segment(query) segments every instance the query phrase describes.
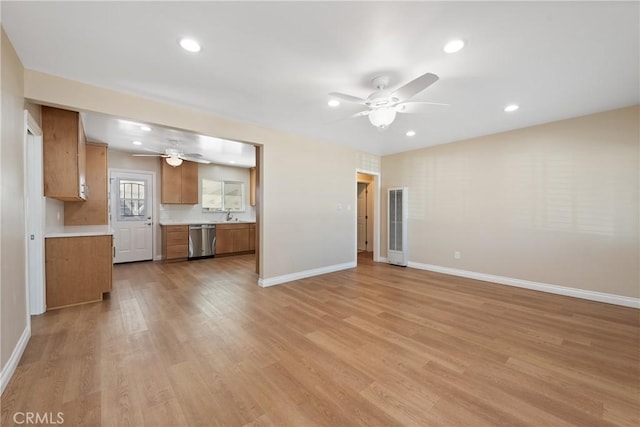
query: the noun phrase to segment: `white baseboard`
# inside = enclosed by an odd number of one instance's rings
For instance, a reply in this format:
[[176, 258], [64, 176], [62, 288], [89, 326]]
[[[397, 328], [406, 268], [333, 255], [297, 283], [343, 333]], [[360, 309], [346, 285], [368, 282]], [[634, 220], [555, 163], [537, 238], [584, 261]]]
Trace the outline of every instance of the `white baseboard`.
[[388, 258], [386, 257], [379, 257], [379, 262], [388, 263]]
[[635, 308], [640, 308], [640, 299], [612, 294], [567, 287], [525, 280], [493, 275], [426, 264], [413, 262], [409, 262], [408, 266], [413, 268], [447, 274], [500, 284], [556, 294], [624, 306]]
[[262, 287], [267, 287], [285, 283], [297, 280], [320, 275], [357, 267], [357, 263], [354, 261], [347, 263], [339, 264], [303, 271], [270, 278], [258, 280], [258, 285]]
[[0, 394], [3, 393], [14, 373], [30, 339], [30, 325], [27, 324], [10, 357], [0, 373]]

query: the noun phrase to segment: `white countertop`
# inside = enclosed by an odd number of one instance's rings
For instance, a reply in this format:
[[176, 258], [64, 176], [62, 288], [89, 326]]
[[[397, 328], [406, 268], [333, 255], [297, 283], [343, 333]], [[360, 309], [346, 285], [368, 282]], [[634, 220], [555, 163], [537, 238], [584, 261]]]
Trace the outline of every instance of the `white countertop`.
[[85, 226], [66, 226], [45, 231], [45, 238], [72, 237], [99, 236], [100, 235], [113, 235], [113, 231], [109, 225], [89, 225]]

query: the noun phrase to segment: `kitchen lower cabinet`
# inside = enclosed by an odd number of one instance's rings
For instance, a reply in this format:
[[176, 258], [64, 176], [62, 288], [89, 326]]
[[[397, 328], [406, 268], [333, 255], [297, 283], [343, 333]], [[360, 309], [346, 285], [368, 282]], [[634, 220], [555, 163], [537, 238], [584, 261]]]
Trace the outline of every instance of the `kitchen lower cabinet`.
[[[253, 231], [255, 235], [255, 224], [245, 223], [239, 223], [237, 224], [218, 224], [216, 227], [216, 255], [226, 255], [251, 252], [255, 250], [255, 243], [253, 250], [251, 247], [251, 241], [252, 225], [254, 225]], [[252, 240], [255, 242], [255, 238]]]
[[257, 231], [255, 223], [251, 223], [253, 224], [250, 224], [249, 246], [249, 250], [251, 251], [255, 251], [256, 249], [256, 235]]
[[181, 260], [188, 258], [189, 236], [188, 225], [163, 225], [162, 228], [163, 256], [166, 261]]
[[113, 255], [113, 239], [111, 235], [59, 237], [45, 239], [46, 302], [48, 310], [85, 303], [101, 301], [105, 292], [110, 292], [112, 287]]

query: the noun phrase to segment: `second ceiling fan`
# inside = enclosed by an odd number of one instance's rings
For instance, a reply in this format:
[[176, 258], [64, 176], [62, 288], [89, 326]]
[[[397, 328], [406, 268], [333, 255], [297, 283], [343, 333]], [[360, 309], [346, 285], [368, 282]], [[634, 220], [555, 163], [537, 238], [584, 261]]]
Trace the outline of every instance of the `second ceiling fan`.
[[386, 76], [375, 77], [371, 82], [378, 89], [366, 98], [366, 99], [342, 93], [335, 92], [329, 93], [329, 96], [337, 99], [366, 106], [368, 109], [355, 114], [352, 117], [368, 116], [370, 123], [380, 129], [386, 129], [395, 119], [397, 113], [422, 113], [432, 106], [446, 107], [448, 104], [437, 103], [422, 101], [411, 101], [411, 98], [427, 88], [437, 81], [439, 77], [432, 73], [427, 73], [418, 77], [393, 91], [387, 89], [390, 79]]
[[146, 148], [144, 150], [155, 154], [133, 154], [133, 156], [150, 157], [160, 157], [165, 158], [166, 162], [173, 167], [180, 166], [184, 160], [205, 164], [209, 164], [212, 162], [201, 158], [203, 156], [198, 153], [190, 153], [184, 154], [178, 147], [178, 142], [175, 140], [170, 140], [172, 147], [170, 148], [166, 148], [164, 153]]

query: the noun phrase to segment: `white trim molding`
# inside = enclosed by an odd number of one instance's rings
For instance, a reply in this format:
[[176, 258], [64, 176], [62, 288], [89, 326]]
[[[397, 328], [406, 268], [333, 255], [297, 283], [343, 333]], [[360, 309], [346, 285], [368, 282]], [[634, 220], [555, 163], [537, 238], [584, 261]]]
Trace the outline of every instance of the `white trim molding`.
[[10, 357], [0, 373], [0, 394], [3, 393], [14, 373], [25, 350], [31, 336], [30, 325], [27, 324]]
[[427, 264], [413, 262], [409, 261], [408, 267], [463, 277], [494, 283], [550, 293], [617, 305], [635, 308], [640, 308], [640, 299], [612, 294], [555, 285], [525, 280], [463, 270]]
[[325, 274], [343, 270], [357, 267], [356, 261], [346, 263], [333, 265], [309, 270], [283, 275], [265, 279], [259, 279], [257, 284], [261, 287], [268, 287], [302, 279]]

